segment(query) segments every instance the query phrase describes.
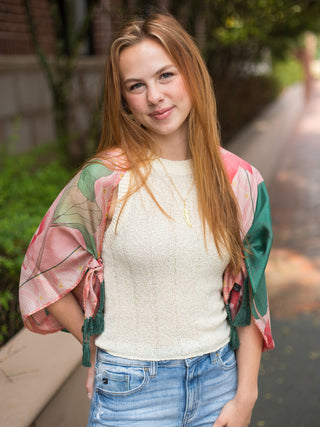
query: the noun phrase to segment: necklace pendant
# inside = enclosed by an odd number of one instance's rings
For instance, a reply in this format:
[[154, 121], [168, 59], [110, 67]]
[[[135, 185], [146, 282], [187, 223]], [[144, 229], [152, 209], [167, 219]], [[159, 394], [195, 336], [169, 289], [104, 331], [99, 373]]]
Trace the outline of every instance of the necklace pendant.
[[192, 228], [192, 225], [190, 220], [188, 208], [186, 207], [184, 207], [184, 218], [187, 225], [191, 228]]

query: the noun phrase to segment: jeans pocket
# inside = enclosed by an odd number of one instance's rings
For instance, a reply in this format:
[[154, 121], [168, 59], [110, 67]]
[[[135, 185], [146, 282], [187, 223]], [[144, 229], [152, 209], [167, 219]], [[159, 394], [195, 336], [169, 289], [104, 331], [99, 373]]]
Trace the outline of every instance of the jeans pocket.
[[148, 368], [107, 364], [98, 361], [96, 365], [96, 391], [101, 394], [108, 396], [129, 396], [143, 389], [149, 381], [149, 373]]
[[227, 370], [229, 370], [235, 368], [236, 364], [236, 358], [234, 350], [228, 344], [222, 348], [218, 351], [218, 363], [222, 369]]

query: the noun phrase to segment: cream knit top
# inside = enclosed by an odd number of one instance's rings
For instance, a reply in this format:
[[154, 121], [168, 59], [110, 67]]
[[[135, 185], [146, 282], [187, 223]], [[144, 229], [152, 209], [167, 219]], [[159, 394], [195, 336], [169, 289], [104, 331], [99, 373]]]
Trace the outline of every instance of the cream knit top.
[[[127, 192], [130, 181], [130, 173], [126, 173], [120, 182], [118, 190], [118, 200], [112, 220], [104, 236], [102, 255], [104, 266], [105, 292], [105, 330], [96, 340], [96, 345], [113, 355], [130, 359], [149, 360], [184, 359], [215, 351], [228, 343], [230, 330], [222, 296], [222, 275], [230, 259], [226, 253], [220, 257], [209, 231], [207, 235], [207, 249], [205, 245], [197, 204], [196, 190], [194, 184], [186, 201], [192, 228], [187, 225], [183, 213], [183, 203], [166, 174], [158, 159], [152, 162], [152, 170], [148, 180], [148, 184], [160, 205], [172, 219], [163, 214], [147, 192], [145, 188], [141, 188], [128, 199], [117, 223], [122, 204], [122, 198]], [[186, 196], [193, 180], [191, 160], [179, 161], [161, 160], [183, 198]]]

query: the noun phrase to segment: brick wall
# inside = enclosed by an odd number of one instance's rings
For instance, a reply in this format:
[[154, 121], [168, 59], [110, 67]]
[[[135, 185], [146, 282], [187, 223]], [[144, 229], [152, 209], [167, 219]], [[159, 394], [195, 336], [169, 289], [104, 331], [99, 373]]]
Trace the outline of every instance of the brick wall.
[[[0, 94], [0, 147], [8, 144], [11, 151], [25, 151], [39, 144], [52, 140], [55, 136], [53, 119], [51, 94], [47, 82], [34, 51], [29, 33], [29, 29], [22, 0], [0, 0]], [[95, 55], [87, 56], [85, 50], [81, 53], [85, 54], [79, 59], [77, 68], [72, 85], [71, 102], [73, 106], [71, 118], [73, 128], [85, 132], [88, 122], [92, 105], [95, 105], [104, 66], [104, 56], [110, 40], [111, 28], [111, 21], [109, 12], [110, 0], [101, 0], [100, 4], [95, 11], [91, 33], [93, 46], [90, 52]], [[41, 45], [47, 54], [54, 54], [54, 31], [51, 19], [49, 0], [30, 0], [31, 7]], [[80, 11], [80, 1], [85, 5], [86, 0], [74, 0], [74, 4], [80, 20], [85, 12]]]
[[111, 3], [116, 3], [116, 1], [108, 0], [101, 0], [99, 6], [96, 10], [93, 18], [92, 33], [92, 37], [93, 53], [97, 55], [105, 55], [112, 35], [112, 21], [110, 17], [111, 9]]
[[[34, 54], [34, 51], [29, 33], [29, 29], [22, 0], [0, 0], [0, 55], [23, 55]], [[91, 46], [90, 53], [96, 55], [105, 54], [112, 32], [111, 28], [110, 9], [112, 5], [120, 3], [115, 0], [101, 0], [99, 5], [96, 9], [93, 20], [91, 32]], [[54, 30], [50, 13], [50, 6], [48, 0], [30, 0], [32, 12], [41, 46], [45, 52], [50, 54], [54, 53]], [[77, 0], [75, 0], [75, 7], [77, 7]]]
[[[35, 54], [32, 44], [24, 8], [21, 0], [0, 0], [0, 54], [7, 55]], [[49, 8], [48, 0], [32, 0], [30, 1], [37, 30], [41, 44], [45, 52], [49, 53], [53, 53], [54, 43], [54, 33]]]

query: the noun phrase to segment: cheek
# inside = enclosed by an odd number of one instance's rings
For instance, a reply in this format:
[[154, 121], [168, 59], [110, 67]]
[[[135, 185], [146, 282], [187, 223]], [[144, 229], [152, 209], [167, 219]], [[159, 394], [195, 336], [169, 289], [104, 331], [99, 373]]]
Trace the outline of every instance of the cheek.
[[175, 95], [175, 98], [179, 101], [184, 103], [185, 107], [190, 107], [190, 110], [192, 105], [190, 96], [182, 79], [175, 85], [174, 91]]
[[132, 97], [129, 96], [125, 98], [130, 111], [134, 114], [138, 114], [143, 112], [144, 108], [144, 102], [142, 98], [143, 97], [140, 97], [136, 96]]

